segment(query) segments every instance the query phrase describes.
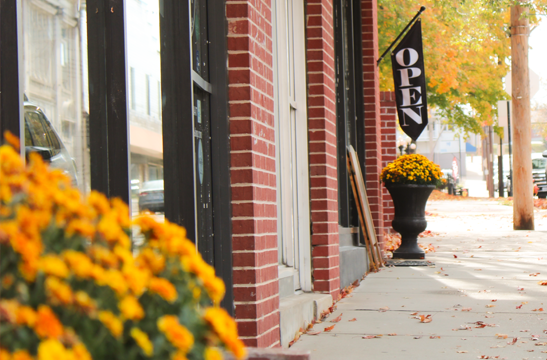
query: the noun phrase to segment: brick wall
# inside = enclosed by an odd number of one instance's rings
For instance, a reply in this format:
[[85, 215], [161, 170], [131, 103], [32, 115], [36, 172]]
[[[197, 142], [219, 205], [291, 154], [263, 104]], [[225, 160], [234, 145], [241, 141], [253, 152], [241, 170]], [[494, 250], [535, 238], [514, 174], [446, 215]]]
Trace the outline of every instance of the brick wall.
[[[381, 117], [382, 127], [381, 126], [382, 142], [382, 168], [397, 158], [396, 136], [397, 120], [397, 116], [395, 94], [394, 92], [381, 92], [380, 95]], [[383, 220], [384, 229], [381, 233], [389, 233], [393, 232], [391, 225], [391, 223], [394, 217], [394, 206], [390, 195], [386, 188], [382, 185]]]
[[308, 91], [310, 186], [312, 236], [313, 288], [315, 292], [328, 293], [332, 295], [334, 299], [338, 298], [340, 286], [337, 188], [336, 119], [333, 20], [333, 7], [332, 0], [307, 0], [306, 5], [306, 26]]
[[227, 0], [229, 93], [231, 150], [231, 173], [233, 245], [233, 271], [235, 312], [240, 336], [246, 345], [257, 347], [279, 346], [280, 337], [279, 324], [279, 299], [277, 237], [276, 181], [272, 42], [272, 17], [270, 0], [255, 0], [241, 1]]
[[365, 166], [367, 194], [379, 242], [383, 242], [384, 217], [383, 213], [381, 184], [379, 180], [379, 176], [382, 168], [382, 130], [380, 105], [379, 74], [376, 62], [379, 57], [378, 50], [377, 7], [377, 0], [361, 0], [362, 14], [362, 37], [363, 59], [363, 77], [365, 120]]

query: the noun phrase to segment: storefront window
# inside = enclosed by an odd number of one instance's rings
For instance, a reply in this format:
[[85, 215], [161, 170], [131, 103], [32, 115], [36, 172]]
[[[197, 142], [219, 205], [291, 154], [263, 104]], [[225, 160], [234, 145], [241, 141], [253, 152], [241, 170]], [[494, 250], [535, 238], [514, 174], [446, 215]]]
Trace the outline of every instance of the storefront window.
[[52, 6], [49, 2], [40, 0], [33, 1], [23, 0], [21, 8], [23, 24], [22, 51], [23, 65], [21, 70], [23, 79], [24, 102], [25, 146], [27, 152], [38, 151], [53, 167], [63, 170], [84, 193], [90, 192], [89, 154], [86, 114], [87, 93], [84, 88], [86, 72], [83, 61], [82, 34], [83, 27], [79, 24], [85, 24], [85, 14], [80, 7], [80, 2], [76, 0], [64, 1], [57, 6]]

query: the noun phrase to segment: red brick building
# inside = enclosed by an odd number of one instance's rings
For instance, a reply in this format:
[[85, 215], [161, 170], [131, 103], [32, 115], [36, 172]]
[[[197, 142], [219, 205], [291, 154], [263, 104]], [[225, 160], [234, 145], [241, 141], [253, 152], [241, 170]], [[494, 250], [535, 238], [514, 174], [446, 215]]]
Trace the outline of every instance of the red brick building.
[[379, 92], [377, 13], [376, 0], [326, 0], [227, 0], [229, 103], [233, 249], [233, 277], [235, 314], [241, 336], [247, 345], [261, 347], [285, 345], [293, 338], [297, 330], [337, 299], [342, 288], [363, 277], [368, 269], [365, 249], [361, 244], [359, 226], [345, 164], [346, 146], [351, 145], [357, 150], [366, 178], [368, 196], [379, 239], [389, 226], [393, 211], [388, 193], [380, 187], [379, 174], [384, 165], [395, 157], [395, 113], [390, 95]]

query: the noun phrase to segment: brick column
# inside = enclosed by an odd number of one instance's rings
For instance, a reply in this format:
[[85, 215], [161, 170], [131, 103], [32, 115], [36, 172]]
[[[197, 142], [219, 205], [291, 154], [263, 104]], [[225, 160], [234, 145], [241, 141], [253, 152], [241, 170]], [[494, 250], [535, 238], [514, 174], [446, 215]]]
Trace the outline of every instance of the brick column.
[[336, 97], [334, 61], [333, 12], [333, 5], [331, 0], [307, 0], [306, 5], [306, 16], [308, 95], [310, 186], [312, 236], [313, 288], [315, 292], [328, 293], [336, 300], [339, 295], [340, 285], [337, 188], [336, 117]]
[[276, 183], [272, 41], [272, 14], [269, 0], [255, 0], [241, 1], [227, 0], [229, 91], [231, 150], [231, 173], [233, 244], [233, 270], [235, 312], [239, 334], [246, 345], [256, 347], [280, 346], [279, 316], [279, 300], [277, 236]]
[[[396, 101], [394, 92], [380, 92], [381, 117], [382, 127], [381, 126], [382, 142], [382, 168], [397, 158], [396, 136], [397, 118]], [[390, 195], [384, 185], [382, 185], [383, 220], [384, 226], [382, 233], [389, 233], [393, 232], [391, 225], [391, 223], [394, 217], [394, 206]]]
[[383, 242], [383, 229], [384, 231], [381, 185], [379, 180], [379, 176], [382, 168], [382, 152], [380, 106], [379, 75], [379, 71], [376, 65], [378, 57], [377, 1], [377, 0], [361, 0], [362, 12], [362, 37], [363, 59], [363, 78], [365, 122], [365, 166], [367, 194], [379, 242]]

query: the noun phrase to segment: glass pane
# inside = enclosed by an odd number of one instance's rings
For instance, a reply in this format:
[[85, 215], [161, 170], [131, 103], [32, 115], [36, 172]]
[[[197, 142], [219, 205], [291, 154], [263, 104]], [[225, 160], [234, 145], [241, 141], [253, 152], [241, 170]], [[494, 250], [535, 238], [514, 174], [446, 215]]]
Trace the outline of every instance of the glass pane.
[[213, 227], [211, 173], [211, 158], [209, 94], [194, 86], [194, 133], [196, 178], [197, 216], [197, 239], [198, 249], [203, 257], [209, 264], [213, 264]]
[[193, 70], [200, 74], [205, 80], [209, 80], [208, 67], [208, 45], [207, 22], [207, 0], [191, 0], [191, 26], [192, 40]]
[[37, 151], [54, 167], [63, 170], [83, 192], [87, 193], [90, 189], [89, 170], [89, 155], [87, 127], [87, 103], [86, 56], [85, 32], [85, 13], [79, 7], [80, 2], [76, 0], [69, 0], [58, 3], [55, 7], [45, 2], [37, 1], [22, 1], [23, 35], [23, 79], [22, 84], [26, 98], [24, 103], [25, 135], [24, 143], [28, 151]]
[[126, 11], [126, 20], [128, 95], [128, 104], [130, 119], [130, 165], [131, 187], [131, 205], [133, 217], [145, 211], [152, 212], [157, 220], [163, 221], [164, 214], [163, 156], [160, 84], [161, 75], [160, 60], [159, 21], [159, 1], [155, 0], [125, 1]]

